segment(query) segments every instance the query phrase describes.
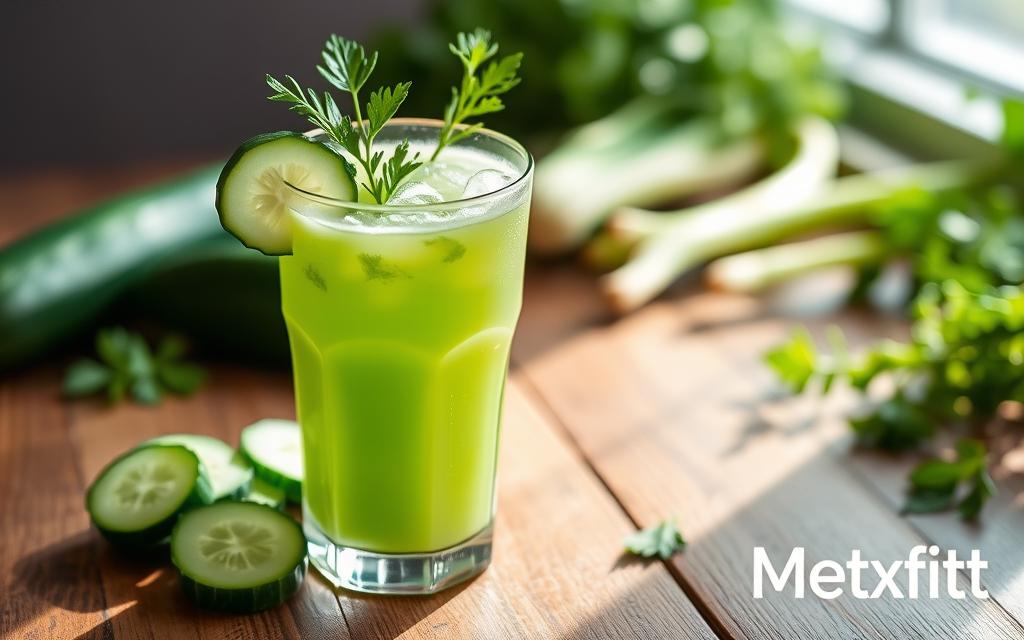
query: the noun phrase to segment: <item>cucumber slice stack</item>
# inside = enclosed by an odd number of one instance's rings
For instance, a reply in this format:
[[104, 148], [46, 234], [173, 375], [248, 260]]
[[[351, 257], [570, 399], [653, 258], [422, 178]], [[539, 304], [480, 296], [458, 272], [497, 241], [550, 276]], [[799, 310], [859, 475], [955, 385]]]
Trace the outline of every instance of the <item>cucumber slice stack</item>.
[[194, 434], [170, 434], [155, 438], [144, 443], [175, 444], [184, 446], [196, 454], [208, 473], [215, 500], [243, 498], [247, 494], [254, 475], [252, 466], [236, 451], [228, 444], [214, 437]]
[[152, 549], [170, 539], [172, 563], [179, 569], [184, 593], [201, 607], [236, 612], [255, 612], [278, 605], [298, 591], [307, 570], [306, 543], [300, 524], [282, 511], [287, 499], [300, 500], [303, 469], [299, 425], [287, 420], [261, 420], [243, 430], [241, 452], [216, 438], [193, 434], [170, 434], [150, 440], [110, 462], [88, 489], [85, 505], [96, 528], [117, 547], [131, 550]]
[[231, 157], [222, 171], [217, 185], [216, 206], [223, 227], [249, 247], [268, 255], [286, 255], [291, 253], [291, 223], [288, 203], [291, 193], [285, 182], [303, 190], [346, 201], [356, 201], [357, 189], [350, 168], [342, 157], [326, 145], [298, 133], [282, 131], [257, 135], [243, 143]]
[[295, 421], [275, 419], [263, 419], [243, 429], [241, 436], [240, 449], [242, 453], [254, 466], [257, 476], [268, 484], [283, 490], [288, 500], [294, 502], [301, 502], [301, 488], [304, 472], [301, 433], [299, 425]]
[[171, 544], [172, 561], [179, 570], [184, 591], [199, 607], [236, 612], [255, 612], [278, 605], [293, 595], [300, 587], [306, 571], [306, 542], [299, 524], [289, 516], [268, 506], [249, 502], [222, 502], [190, 511], [182, 516], [174, 529]]
[[191, 507], [213, 502], [214, 496], [209, 479], [197, 456], [191, 450], [179, 445], [163, 445], [153, 444], [140, 447], [121, 456], [108, 465], [89, 488], [86, 498], [86, 506], [92, 520], [101, 533], [114, 544], [130, 548], [149, 547], [164, 541], [171, 532], [180, 513]]

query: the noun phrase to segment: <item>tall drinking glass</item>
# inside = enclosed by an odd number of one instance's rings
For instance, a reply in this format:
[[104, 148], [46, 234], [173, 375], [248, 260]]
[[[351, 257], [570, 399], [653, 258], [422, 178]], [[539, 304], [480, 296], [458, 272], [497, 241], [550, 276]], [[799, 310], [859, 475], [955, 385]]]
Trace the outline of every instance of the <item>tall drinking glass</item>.
[[[521, 306], [526, 235], [533, 161], [522, 145], [501, 134], [482, 130], [443, 150], [438, 162], [422, 167], [396, 197], [402, 204], [375, 205], [332, 200], [291, 187], [293, 254], [280, 260], [283, 310], [290, 338], [298, 418], [303, 433], [305, 472], [303, 514], [311, 561], [334, 585], [374, 593], [427, 593], [446, 588], [484, 570], [490, 561], [500, 414], [512, 336]], [[379, 134], [376, 144], [388, 149], [404, 138], [429, 157], [442, 122], [396, 118]]]

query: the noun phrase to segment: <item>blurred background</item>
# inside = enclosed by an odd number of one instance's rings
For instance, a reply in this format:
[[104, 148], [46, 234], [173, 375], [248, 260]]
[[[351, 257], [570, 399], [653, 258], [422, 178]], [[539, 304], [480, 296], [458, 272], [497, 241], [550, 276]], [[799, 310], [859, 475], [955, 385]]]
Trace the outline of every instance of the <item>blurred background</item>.
[[[577, 0], [452, 0], [439, 9], [438, 0], [377, 0], [373, 2], [257, 1], [143, 3], [115, 0], [80, 3], [16, 0], [5, 3], [0, 28], [0, 56], [17, 97], [10, 93], [0, 114], [7, 152], [0, 157], [0, 166], [9, 170], [54, 165], [110, 164], [172, 156], [189, 158], [225, 155], [252, 132], [299, 126], [292, 115], [265, 100], [264, 73], [290, 73], [319, 87], [312, 64], [328, 31], [386, 46], [383, 63], [396, 63], [398, 50], [422, 62], [412, 103], [405, 110], [438, 109], [453, 75], [436, 73], [437, 67], [457, 72], [442, 45], [454, 29], [482, 25], [490, 27], [507, 48], [526, 51], [525, 85], [508, 99], [519, 120], [540, 132], [591, 119], [640, 91], [658, 92], [673, 81], [671, 68], [657, 61], [693, 53], [693, 32], [667, 33], [708, 2]], [[985, 107], [964, 107], [962, 85], [1014, 92], [1024, 91], [1024, 5], [1014, 0], [782, 0], [777, 8], [827, 31], [832, 60], [846, 65], [855, 86], [956, 122], [959, 128], [990, 134], [996, 125]], [[392, 28], [390, 38], [375, 39], [383, 28]], [[951, 90], [935, 79], [958, 80]], [[398, 36], [393, 27], [412, 28]]]
[[[255, 131], [295, 127], [295, 117], [266, 101], [265, 73], [292, 73], [305, 82], [314, 82], [314, 64], [326, 35], [333, 30], [352, 38], [365, 39], [383, 24], [414, 24], [423, 19], [426, 0], [376, 0], [372, 2], [322, 2], [317, 0], [204, 2], [197, 0], [174, 2], [134, 2], [127, 0], [103, 0], [87, 3], [16, 0], [5, 2], [0, 23], [0, 50], [6, 75], [24, 98], [5, 101], [0, 123], [11, 146], [0, 160], [5, 169], [52, 165], [106, 164], [170, 156], [197, 157], [226, 154]], [[60, 130], [58, 137], [43, 129]]]

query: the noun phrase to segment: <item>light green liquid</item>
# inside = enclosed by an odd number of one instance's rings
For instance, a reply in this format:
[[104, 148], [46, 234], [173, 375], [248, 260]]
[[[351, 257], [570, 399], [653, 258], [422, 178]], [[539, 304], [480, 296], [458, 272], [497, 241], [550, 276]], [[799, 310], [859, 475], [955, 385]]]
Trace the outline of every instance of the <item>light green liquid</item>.
[[[297, 214], [293, 216], [293, 255], [281, 258], [283, 310], [290, 335], [298, 416], [303, 431], [305, 463], [304, 501], [306, 510], [334, 543], [384, 553], [424, 552], [450, 547], [482, 530], [492, 518], [501, 401], [513, 331], [520, 310], [528, 203], [511, 210], [498, 210], [450, 227], [393, 232], [325, 224]], [[496, 160], [466, 151], [452, 154], [451, 162], [468, 173], [495, 165]], [[450, 198], [449, 187], [439, 182], [433, 186]]]

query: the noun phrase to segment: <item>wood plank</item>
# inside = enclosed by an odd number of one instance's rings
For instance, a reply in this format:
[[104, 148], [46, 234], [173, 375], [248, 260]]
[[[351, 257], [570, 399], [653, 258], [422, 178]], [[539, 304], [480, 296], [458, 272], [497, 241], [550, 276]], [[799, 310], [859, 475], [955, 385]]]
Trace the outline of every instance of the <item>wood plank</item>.
[[[519, 384], [513, 378], [506, 396], [499, 475], [499, 494], [494, 566], [467, 587], [412, 602], [390, 599], [350, 597], [341, 599], [355, 638], [427, 637], [456, 638], [706, 638], [714, 636], [660, 564], [620, 563], [621, 539], [632, 527], [593, 476], [589, 474], [528, 401]], [[412, 626], [406, 614], [410, 605], [418, 610]]]
[[[1024, 493], [1024, 458], [1019, 458], [1014, 468], [1014, 456], [1024, 454], [1020, 435], [1013, 425], [993, 424], [986, 439], [995, 465], [993, 475], [999, 491], [986, 508], [980, 523], [964, 523], [956, 513], [910, 515], [902, 516], [924, 541], [937, 544], [943, 551], [954, 549], [960, 558], [969, 557], [971, 550], [977, 549], [990, 564], [981, 581], [994, 600], [1018, 621], [1024, 621], [1024, 547], [1021, 543], [1024, 526], [1024, 503], [1020, 498]], [[907, 476], [914, 465], [924, 457], [923, 453], [892, 454], [851, 448], [847, 437], [836, 439], [837, 460], [865, 486], [870, 488], [895, 512], [901, 511], [905, 498]], [[838, 318], [853, 352], [863, 349], [883, 338], [907, 340], [908, 325], [900, 315], [885, 316], [866, 310], [848, 310]], [[824, 434], [843, 435], [846, 431], [846, 416], [857, 409], [861, 398], [839, 391], [838, 398], [823, 404], [811, 399], [796, 399], [788, 404], [805, 415], [805, 420], [813, 420]], [[749, 376], [757, 386], [770, 387], [774, 381], [770, 372], [764, 367], [750, 369]], [[803, 323], [823, 342], [826, 327], [834, 318], [813, 318]], [[954, 439], [951, 434], [939, 434], [936, 446], [951, 445]], [[733, 340], [722, 343], [726, 349], [743, 344]]]
[[[155, 566], [135, 567], [120, 560], [108, 549], [100, 558], [105, 598], [114, 603], [133, 603], [110, 617], [115, 638], [187, 636], [206, 638], [292, 637], [371, 638], [416, 637], [465, 638], [608, 637], [625, 638], [715, 637], [662, 564], [618, 564], [621, 540], [633, 527], [598, 482], [532, 407], [515, 382], [509, 384], [501, 459], [499, 515], [494, 564], [483, 576], [466, 586], [428, 598], [369, 597], [340, 592], [337, 599], [319, 578], [311, 576], [300, 595], [284, 608], [254, 616], [227, 616], [198, 613], [179, 596], [172, 569], [150, 575]], [[157, 410], [124, 405], [111, 410], [99, 405], [80, 405], [74, 413], [70, 428], [84, 478], [91, 479], [114, 454], [141, 439], [180, 430], [207, 433], [235, 443], [241, 426], [264, 415], [291, 417], [293, 409], [289, 379], [284, 374], [264, 374], [217, 366], [211, 381], [196, 398], [169, 401]]]
[[0, 384], [0, 494], [3, 506], [0, 517], [0, 638], [101, 638], [110, 632], [103, 613], [106, 605], [102, 592], [97, 588], [99, 575], [95, 541], [88, 530], [88, 518], [82, 506], [83, 489], [76, 471], [74, 453], [65, 428], [65, 411], [56, 398], [55, 376], [50, 372], [38, 372]]
[[[1024, 620], [1024, 526], [1024, 471], [1013, 459], [1021, 453], [1022, 441], [1014, 428], [1004, 428], [1001, 434], [987, 439], [995, 465], [993, 472], [998, 491], [985, 508], [978, 523], [964, 523], [956, 513], [907, 515], [908, 522], [924, 538], [937, 544], [944, 549], [956, 549], [959, 557], [966, 557], [976, 548], [989, 563], [989, 568], [985, 571], [983, 583], [994, 599], [1018, 620]], [[900, 509], [904, 503], [907, 473], [921, 456], [893, 456], [870, 452], [859, 452], [844, 461], [861, 481], [877, 490], [879, 495], [894, 509]]]
[[764, 545], [775, 563], [783, 562], [793, 547], [806, 546], [808, 564], [824, 559], [844, 561], [856, 547], [868, 558], [892, 562], [924, 540], [871, 491], [863, 487], [835, 455], [843, 455], [847, 434], [838, 423], [810, 429], [814, 422], [791, 422], [788, 429], [772, 428], [763, 415], [769, 389], [759, 377], [761, 352], [785, 336], [789, 322], [774, 319], [753, 301], [697, 293], [674, 302], [662, 302], [612, 326], [594, 328], [520, 365], [528, 378], [632, 517], [645, 525], [675, 514], [692, 544], [672, 565], [677, 575], [723, 629], [738, 637], [884, 637], [973, 638], [1016, 637], [1022, 628], [994, 602], [942, 599], [866, 601], [846, 597], [829, 601], [772, 593], [759, 600], [752, 599], [753, 547]]

